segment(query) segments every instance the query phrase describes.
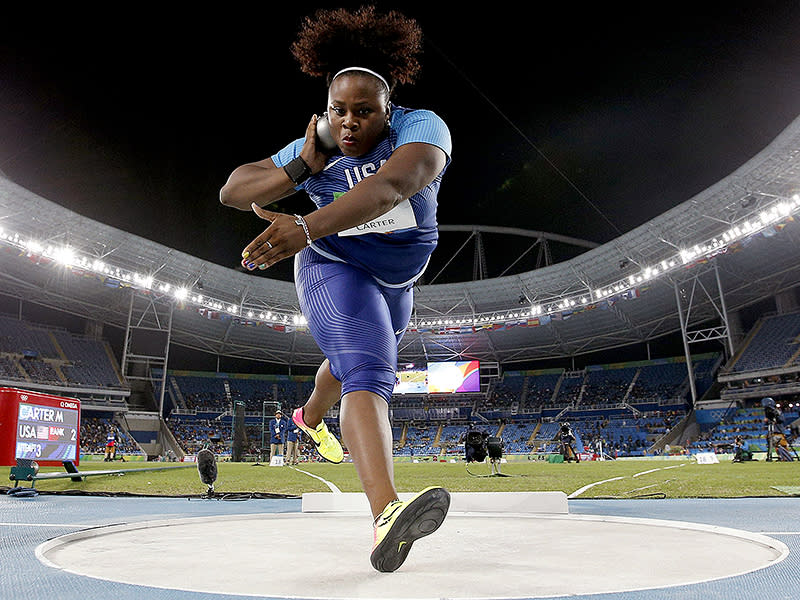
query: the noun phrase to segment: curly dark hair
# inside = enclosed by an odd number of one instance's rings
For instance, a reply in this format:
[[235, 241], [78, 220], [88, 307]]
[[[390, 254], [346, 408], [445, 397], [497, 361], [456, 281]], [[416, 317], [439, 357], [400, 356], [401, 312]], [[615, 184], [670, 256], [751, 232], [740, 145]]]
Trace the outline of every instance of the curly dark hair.
[[343, 68], [357, 66], [372, 69], [386, 78], [392, 89], [398, 84], [413, 84], [421, 66], [418, 57], [422, 51], [422, 32], [416, 21], [396, 11], [380, 14], [373, 5], [365, 5], [354, 11], [343, 9], [320, 9], [312, 16], [305, 18], [295, 41], [291, 47], [292, 54], [298, 62], [302, 72], [315, 77], [324, 77], [329, 85], [333, 75]]

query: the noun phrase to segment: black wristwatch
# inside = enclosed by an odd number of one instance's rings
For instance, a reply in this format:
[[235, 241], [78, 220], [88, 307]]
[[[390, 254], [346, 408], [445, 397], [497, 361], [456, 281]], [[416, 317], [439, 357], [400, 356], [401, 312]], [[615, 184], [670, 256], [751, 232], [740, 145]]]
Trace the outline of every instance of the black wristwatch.
[[300, 185], [312, 175], [311, 170], [302, 157], [299, 156], [287, 163], [283, 168], [286, 173], [295, 185]]

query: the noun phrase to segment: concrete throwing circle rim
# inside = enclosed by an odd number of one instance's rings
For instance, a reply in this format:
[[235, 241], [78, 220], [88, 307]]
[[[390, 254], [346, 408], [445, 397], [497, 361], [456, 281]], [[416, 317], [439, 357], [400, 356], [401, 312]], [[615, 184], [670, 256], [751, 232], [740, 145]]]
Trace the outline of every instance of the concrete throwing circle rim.
[[[595, 590], [547, 592], [521, 589], [516, 593], [465, 595], [463, 589], [474, 589], [465, 581], [466, 573], [458, 575], [461, 582], [460, 593], [443, 594], [439, 591], [420, 591], [401, 597], [427, 600], [447, 598], [482, 599], [544, 598], [569, 595], [576, 596], [598, 593], [620, 593], [696, 584], [743, 575], [778, 564], [788, 556], [789, 548], [780, 541], [762, 534], [724, 527], [679, 521], [611, 516], [487, 513], [451, 513], [445, 521], [455, 528], [469, 519], [471, 526], [501, 523], [497, 519], [525, 519], [515, 522], [550, 527], [620, 527], [631, 526], [650, 529], [654, 537], [665, 532], [691, 532], [700, 536], [720, 536], [714, 539], [751, 544], [773, 558], [710, 577], [694, 576], [666, 584], [649, 585], [641, 581], [634, 585], [608, 586]], [[392, 595], [375, 594], [368, 585], [363, 586], [364, 594], [345, 590], [338, 595], [314, 593], [286, 593], [285, 589], [270, 590], [267, 584], [264, 589], [250, 591], [214, 589], [173, 584], [167, 581], [152, 582], [93, 572], [91, 568], [79, 568], [72, 564], [65, 564], [63, 552], [83, 542], [91, 543], [108, 536], [126, 536], [147, 530], [151, 534], [165, 528], [200, 527], [245, 521], [244, 526], [251, 530], [261, 524], [284, 526], [335, 526], [354, 519], [359, 523], [369, 523], [370, 519], [361, 513], [318, 514], [302, 513], [263, 513], [205, 517], [195, 517], [134, 522], [87, 529], [54, 538], [36, 546], [35, 555], [46, 566], [76, 575], [131, 585], [210, 594], [224, 594], [232, 596], [257, 596], [302, 599], [335, 598], [378, 598], [385, 600], [397, 597]], [[425, 563], [409, 561], [398, 572], [391, 574], [364, 573], [364, 578], [371, 583], [388, 576], [407, 585], [415, 584], [415, 575]], [[368, 564], [366, 549], [357, 543], [358, 561]], [[441, 531], [433, 536], [419, 541], [421, 551], [424, 540], [435, 540], [447, 532]], [[347, 544], [343, 544], [336, 552], [346, 550]], [[380, 585], [386, 588], [386, 579], [381, 579]], [[356, 573], [364, 566], [356, 563]], [[423, 578], [431, 576], [429, 572], [420, 574]]]

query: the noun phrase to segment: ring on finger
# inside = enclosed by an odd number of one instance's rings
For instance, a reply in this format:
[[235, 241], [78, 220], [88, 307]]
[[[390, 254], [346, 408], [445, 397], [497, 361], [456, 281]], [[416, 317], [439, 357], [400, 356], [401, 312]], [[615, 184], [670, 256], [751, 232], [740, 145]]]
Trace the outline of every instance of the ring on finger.
[[270, 241], [266, 241], [265, 243], [268, 247], [269, 249], [273, 249], [273, 246]]

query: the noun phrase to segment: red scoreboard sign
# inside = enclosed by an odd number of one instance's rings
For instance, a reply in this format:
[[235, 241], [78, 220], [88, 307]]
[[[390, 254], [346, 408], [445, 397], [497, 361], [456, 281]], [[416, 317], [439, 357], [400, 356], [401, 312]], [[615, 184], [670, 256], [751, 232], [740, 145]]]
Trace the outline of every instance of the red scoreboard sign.
[[18, 458], [31, 459], [43, 466], [60, 466], [63, 460], [70, 460], [79, 465], [80, 404], [79, 400], [24, 390], [9, 388], [0, 388], [0, 466], [14, 466]]

